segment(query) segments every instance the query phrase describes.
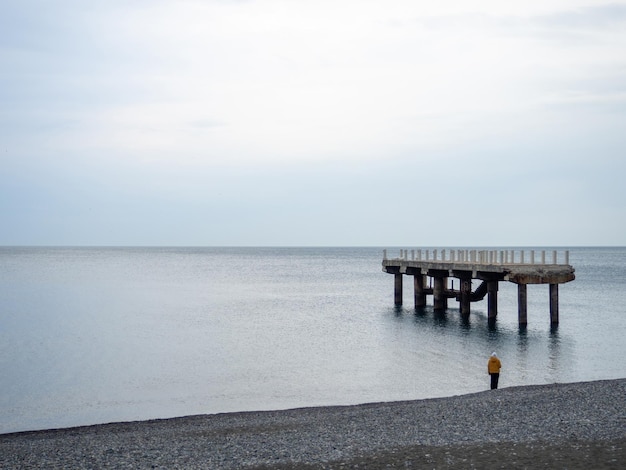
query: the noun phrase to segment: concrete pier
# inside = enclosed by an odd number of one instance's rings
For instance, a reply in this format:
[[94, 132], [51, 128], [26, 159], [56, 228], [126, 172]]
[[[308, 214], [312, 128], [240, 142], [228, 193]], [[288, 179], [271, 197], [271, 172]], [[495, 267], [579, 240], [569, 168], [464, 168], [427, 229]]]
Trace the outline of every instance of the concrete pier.
[[[403, 275], [413, 276], [415, 308], [426, 306], [428, 294], [433, 296], [433, 309], [438, 310], [448, 309], [448, 298], [459, 300], [461, 316], [469, 316], [471, 302], [482, 300], [487, 295], [488, 322], [495, 322], [498, 309], [498, 286], [501, 281], [514, 282], [518, 287], [518, 322], [521, 327], [527, 324], [527, 284], [550, 284], [550, 323], [555, 326], [559, 322], [558, 285], [575, 280], [574, 269], [569, 263], [569, 251], [565, 251], [559, 259], [557, 251], [552, 251], [551, 257], [546, 257], [546, 251], [541, 251], [537, 257], [534, 250], [528, 252], [511, 250], [417, 250], [413, 249], [409, 260], [409, 250], [401, 250], [399, 258], [388, 258], [386, 249], [384, 250], [382, 267], [384, 272], [395, 275], [394, 300], [396, 305], [403, 305]], [[459, 279], [458, 290], [449, 286], [449, 278]], [[472, 279], [483, 281], [476, 289], [472, 292]], [[540, 259], [541, 263], [536, 263], [535, 259]], [[546, 264], [546, 258], [552, 261]]]

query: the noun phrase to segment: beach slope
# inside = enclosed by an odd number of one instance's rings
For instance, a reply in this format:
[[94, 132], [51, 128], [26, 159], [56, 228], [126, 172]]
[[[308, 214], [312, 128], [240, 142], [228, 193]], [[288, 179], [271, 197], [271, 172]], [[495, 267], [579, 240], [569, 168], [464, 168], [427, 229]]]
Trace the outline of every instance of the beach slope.
[[265, 468], [284, 469], [309, 468], [624, 468], [626, 461], [626, 379], [577, 383], [514, 387], [446, 398], [332, 407], [307, 408], [279, 411], [229, 413], [137, 422], [120, 423], [0, 435], [0, 468], [205, 468], [218, 469]]

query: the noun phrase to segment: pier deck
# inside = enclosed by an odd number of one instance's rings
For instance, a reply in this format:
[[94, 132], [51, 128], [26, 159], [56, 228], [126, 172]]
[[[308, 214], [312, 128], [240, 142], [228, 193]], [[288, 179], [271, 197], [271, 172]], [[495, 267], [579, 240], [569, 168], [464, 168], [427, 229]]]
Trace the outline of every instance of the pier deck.
[[[414, 276], [415, 307], [422, 307], [426, 305], [426, 295], [433, 295], [433, 305], [435, 310], [446, 310], [448, 298], [453, 298], [460, 302], [461, 315], [469, 315], [471, 302], [482, 300], [486, 295], [488, 299], [488, 315], [490, 322], [495, 321], [497, 314], [497, 299], [498, 283], [502, 281], [512, 282], [518, 285], [518, 320], [520, 325], [527, 325], [527, 284], [550, 284], [550, 316], [552, 325], [559, 323], [558, 299], [558, 285], [575, 280], [574, 269], [569, 263], [569, 254], [567, 250], [560, 260], [556, 251], [552, 252], [551, 262], [546, 262], [546, 252], [542, 251], [536, 254], [533, 250], [529, 252], [510, 250], [431, 250], [412, 250], [409, 259], [409, 250], [401, 250], [400, 257], [391, 259], [387, 257], [387, 250], [384, 250], [382, 266], [385, 273], [395, 274], [395, 305], [402, 305], [402, 277], [405, 275]], [[448, 285], [448, 278], [459, 278], [459, 289], [455, 290]], [[472, 279], [483, 281], [476, 290], [472, 290]], [[426, 282], [429, 276], [432, 282]]]

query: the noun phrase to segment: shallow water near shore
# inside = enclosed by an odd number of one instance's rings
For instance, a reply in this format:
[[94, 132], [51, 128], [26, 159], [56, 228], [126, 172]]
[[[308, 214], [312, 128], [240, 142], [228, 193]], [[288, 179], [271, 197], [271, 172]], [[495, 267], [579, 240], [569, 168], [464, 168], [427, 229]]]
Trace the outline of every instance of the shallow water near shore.
[[393, 307], [393, 277], [381, 271], [382, 248], [0, 248], [0, 373], [4, 390], [0, 398], [0, 433], [99, 423], [234, 411], [261, 410], [440, 397], [479, 391], [489, 387], [485, 361], [495, 349], [503, 362], [500, 387], [626, 377], [623, 289], [626, 284], [626, 248], [570, 248], [570, 263], [576, 268], [576, 280], [560, 286], [560, 326], [550, 328], [548, 286], [538, 285], [528, 287], [528, 327], [521, 331], [517, 324], [517, 286], [500, 282], [498, 324], [492, 329], [486, 323], [486, 300], [473, 304], [469, 321], [462, 321], [455, 301], [443, 315], [429, 308], [414, 310], [410, 282], [406, 277], [404, 307]]

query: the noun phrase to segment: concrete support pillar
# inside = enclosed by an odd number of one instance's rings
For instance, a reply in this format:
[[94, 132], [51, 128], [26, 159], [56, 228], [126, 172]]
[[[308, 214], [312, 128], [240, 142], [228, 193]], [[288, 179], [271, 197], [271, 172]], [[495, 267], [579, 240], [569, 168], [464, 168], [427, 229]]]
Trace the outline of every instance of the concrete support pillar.
[[550, 284], [550, 313], [551, 325], [555, 325], [559, 323], [559, 311], [558, 288], [558, 284]]
[[498, 285], [498, 281], [488, 281], [487, 287], [488, 291], [488, 318], [489, 322], [495, 321], [497, 314], [497, 299]]
[[470, 298], [471, 294], [471, 279], [460, 279], [460, 311], [461, 315], [468, 316], [470, 313], [470, 306], [471, 302]]
[[527, 325], [527, 284], [518, 284], [518, 320], [519, 326], [523, 326]]
[[447, 278], [438, 276], [439, 277], [434, 277], [433, 296], [433, 304], [434, 310], [445, 310], [447, 307], [447, 298], [445, 294], [445, 290]]
[[415, 274], [414, 277], [414, 293], [415, 307], [420, 308], [426, 306], [426, 294], [424, 293], [425, 281], [425, 276], [421, 274]]
[[402, 305], [403, 301], [403, 278], [402, 280], [403, 275], [397, 272], [394, 276], [394, 301], [396, 306]]

